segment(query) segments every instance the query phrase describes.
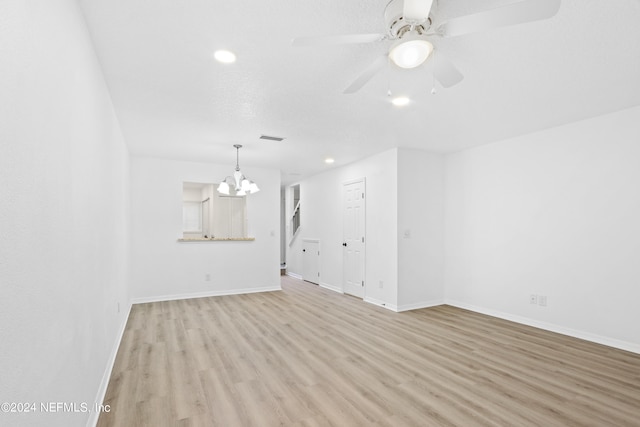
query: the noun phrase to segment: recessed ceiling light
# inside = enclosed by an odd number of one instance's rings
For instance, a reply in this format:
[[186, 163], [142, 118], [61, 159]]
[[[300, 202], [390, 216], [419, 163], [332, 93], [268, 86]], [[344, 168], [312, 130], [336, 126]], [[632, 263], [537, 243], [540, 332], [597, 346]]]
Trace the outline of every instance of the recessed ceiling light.
[[330, 164], [334, 163], [336, 161], [332, 158], [326, 158], [325, 161], [325, 163]]
[[392, 104], [396, 106], [405, 106], [409, 104], [410, 103], [410, 99], [407, 97], [402, 96], [400, 97], [396, 97], [391, 100]]
[[214, 55], [215, 59], [223, 63], [231, 63], [235, 62], [236, 58], [236, 56], [233, 52], [225, 50], [219, 50], [214, 53]]

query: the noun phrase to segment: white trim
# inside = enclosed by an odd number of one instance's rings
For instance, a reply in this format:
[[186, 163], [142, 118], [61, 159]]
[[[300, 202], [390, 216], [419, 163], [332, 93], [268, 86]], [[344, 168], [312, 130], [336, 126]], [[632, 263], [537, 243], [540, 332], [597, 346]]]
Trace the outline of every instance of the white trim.
[[427, 301], [409, 304], [402, 305], [398, 306], [397, 312], [400, 312], [413, 310], [433, 307], [445, 304], [443, 299], [436, 299], [438, 300]]
[[301, 280], [303, 280], [302, 275], [299, 275], [299, 274], [287, 271], [286, 274], [288, 276]]
[[342, 183], [343, 186], [355, 183], [362, 182], [366, 185], [365, 180], [366, 182], [366, 176], [362, 176], [364, 177], [356, 178], [344, 181]]
[[132, 298], [132, 304], [140, 304], [144, 303], [168, 301], [177, 300], [198, 298], [218, 296], [232, 295], [263, 292], [280, 291], [282, 286], [278, 286], [262, 287], [215, 291], [200, 292], [196, 293], [182, 294], [168, 295], [149, 297]]
[[[133, 304], [129, 304], [127, 312], [120, 327], [120, 329], [108, 360], [96, 397], [95, 402], [101, 405], [103, 404], [107, 389], [115, 362], [116, 358], [126, 327]], [[100, 412], [96, 411], [97, 412], [92, 412], [87, 421], [87, 427], [96, 427], [99, 418]]]
[[322, 282], [318, 285], [321, 287], [338, 293], [343, 294], [344, 294], [343, 289], [338, 286], [332, 285], [328, 283]]
[[395, 312], [398, 312], [398, 309], [396, 305], [391, 304], [387, 304], [386, 302], [369, 297], [366, 297], [362, 300], [365, 302], [382, 307]]
[[573, 337], [619, 349], [635, 353], [640, 355], [640, 344], [615, 339], [568, 328], [554, 324], [498, 311], [484, 308], [458, 301], [446, 299], [443, 303], [456, 307], [499, 318], [553, 332]]

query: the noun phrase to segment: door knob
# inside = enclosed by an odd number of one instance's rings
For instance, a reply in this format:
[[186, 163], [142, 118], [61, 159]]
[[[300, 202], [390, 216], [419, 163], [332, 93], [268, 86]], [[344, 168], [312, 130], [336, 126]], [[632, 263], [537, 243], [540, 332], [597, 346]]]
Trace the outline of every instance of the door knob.
[[306, 249], [303, 249], [303, 252], [306, 252]]

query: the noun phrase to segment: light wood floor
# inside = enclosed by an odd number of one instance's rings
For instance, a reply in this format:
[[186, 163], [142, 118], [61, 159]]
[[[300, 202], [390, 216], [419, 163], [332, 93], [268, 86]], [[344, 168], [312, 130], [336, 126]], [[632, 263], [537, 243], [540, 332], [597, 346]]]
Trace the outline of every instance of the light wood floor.
[[282, 292], [205, 298], [134, 305], [118, 354], [104, 403], [111, 406], [111, 412], [101, 414], [98, 426], [373, 426], [640, 426], [640, 356], [634, 354], [447, 306], [396, 313], [284, 276]]

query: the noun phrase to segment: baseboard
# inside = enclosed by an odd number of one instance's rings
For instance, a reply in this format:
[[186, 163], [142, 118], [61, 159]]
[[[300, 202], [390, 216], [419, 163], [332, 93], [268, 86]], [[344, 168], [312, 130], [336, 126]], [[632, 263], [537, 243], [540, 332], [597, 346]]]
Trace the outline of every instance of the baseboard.
[[402, 305], [398, 306], [397, 312], [400, 312], [413, 310], [426, 308], [438, 306], [444, 304], [444, 299], [439, 299], [435, 300], [415, 303]]
[[[126, 327], [133, 304], [129, 304], [127, 312], [122, 323], [111, 353], [108, 360], [94, 403], [101, 405], [103, 404], [107, 389], [115, 362], [116, 358]], [[100, 412], [91, 412], [89, 419], [87, 421], [87, 427], [96, 427], [100, 414]]]
[[342, 288], [326, 283], [322, 282], [318, 285], [321, 287], [338, 293], [343, 294], [344, 294]]
[[386, 303], [386, 302], [369, 297], [366, 297], [362, 300], [365, 302], [379, 306], [395, 312], [398, 312], [398, 307], [395, 305]]
[[211, 291], [195, 293], [181, 294], [147, 297], [135, 298], [132, 300], [132, 304], [140, 304], [144, 303], [168, 301], [186, 299], [200, 298], [218, 296], [232, 295], [253, 293], [277, 291], [281, 291], [281, 286], [250, 288], [217, 291]]
[[291, 272], [287, 272], [286, 275], [300, 280], [304, 280], [303, 279], [302, 275], [300, 275], [296, 273]]
[[622, 350], [640, 354], [640, 344], [633, 343], [610, 338], [549, 323], [511, 314], [476, 306], [455, 300], [445, 299], [445, 304], [498, 318], [541, 329], [604, 345]]

